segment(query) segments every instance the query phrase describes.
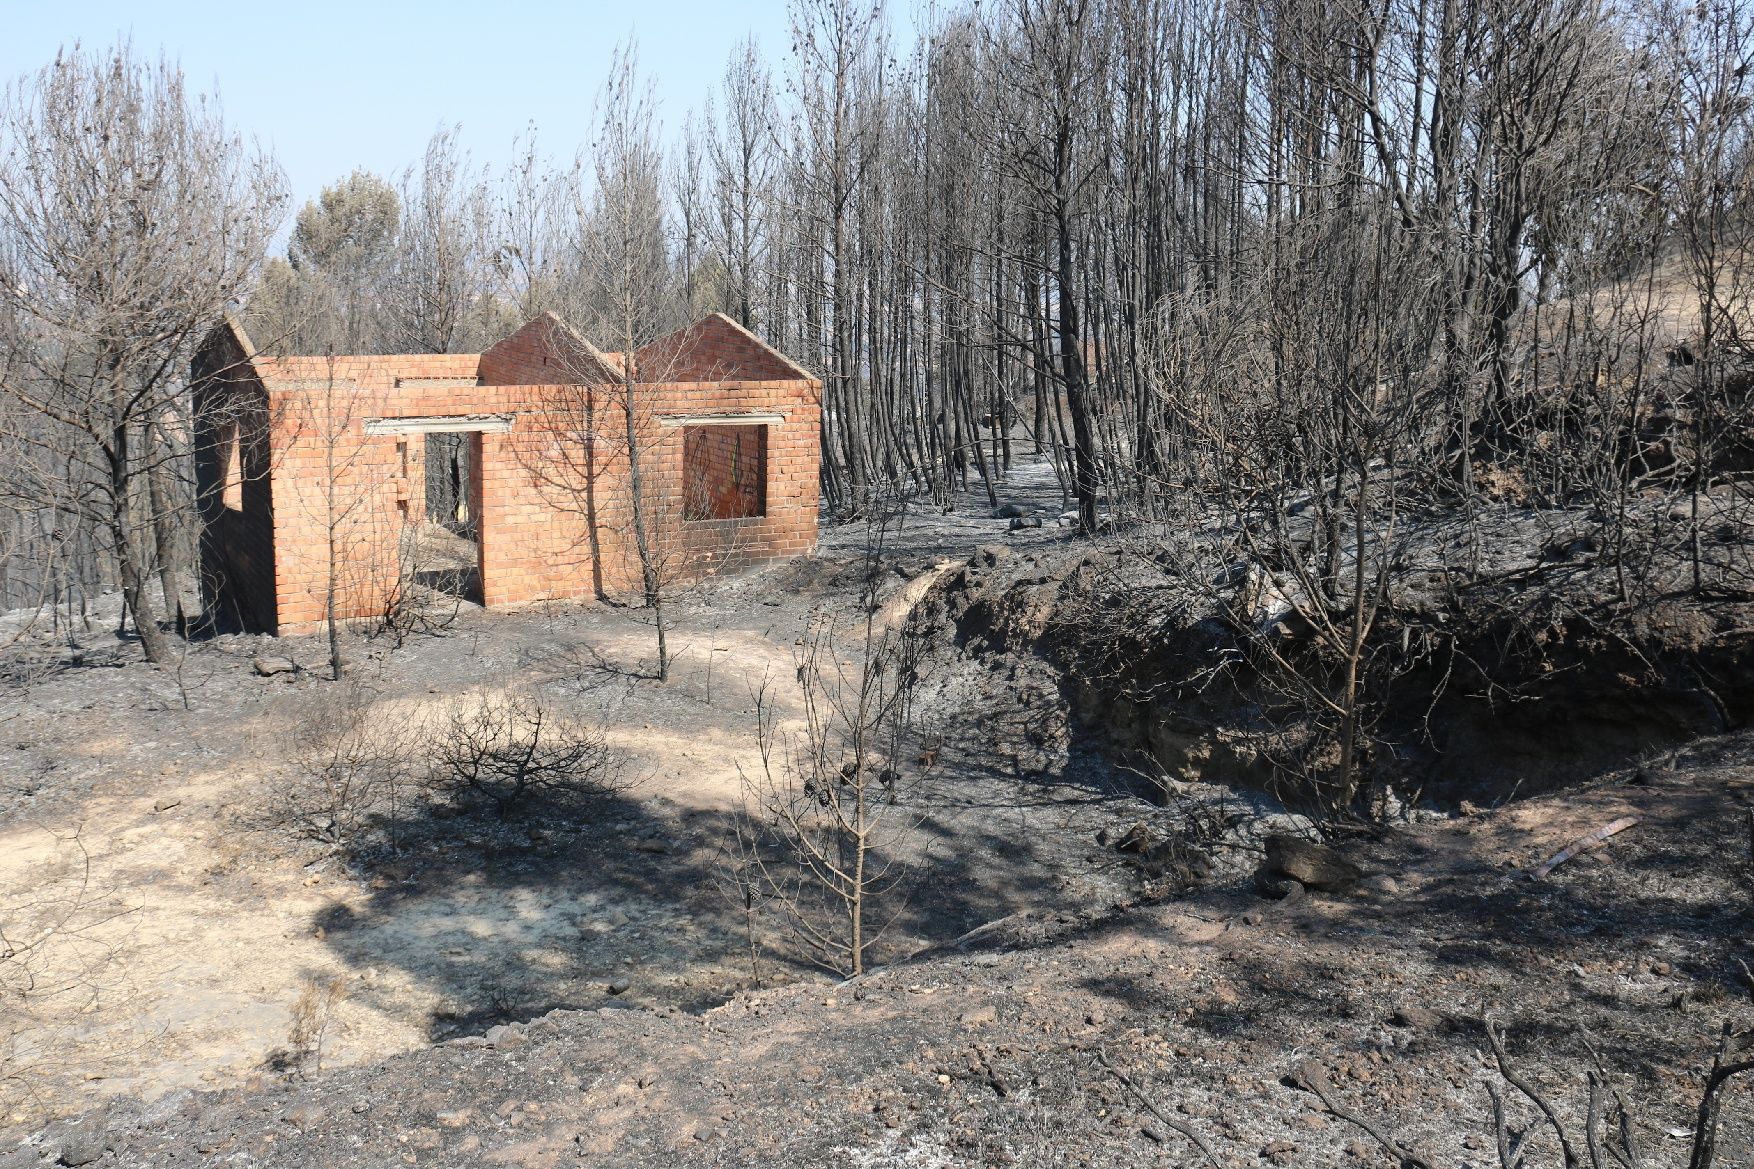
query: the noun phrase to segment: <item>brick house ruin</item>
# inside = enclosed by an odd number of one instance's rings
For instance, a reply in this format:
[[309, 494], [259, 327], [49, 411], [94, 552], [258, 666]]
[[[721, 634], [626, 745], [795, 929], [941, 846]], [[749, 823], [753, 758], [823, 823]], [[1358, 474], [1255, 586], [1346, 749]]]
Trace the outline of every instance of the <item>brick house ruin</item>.
[[642, 576], [633, 534], [628, 444], [638, 452], [652, 547], [670, 581], [737, 563], [812, 553], [817, 541], [820, 381], [723, 315], [716, 314], [628, 355], [598, 351], [554, 315], [545, 314], [479, 355], [273, 357], [257, 353], [239, 324], [229, 319], [209, 337], [193, 363], [202, 575], [209, 610], [263, 631], [296, 634], [322, 625], [331, 593], [340, 619], [373, 619], [390, 615], [416, 584], [455, 591], [491, 608], [638, 592]]

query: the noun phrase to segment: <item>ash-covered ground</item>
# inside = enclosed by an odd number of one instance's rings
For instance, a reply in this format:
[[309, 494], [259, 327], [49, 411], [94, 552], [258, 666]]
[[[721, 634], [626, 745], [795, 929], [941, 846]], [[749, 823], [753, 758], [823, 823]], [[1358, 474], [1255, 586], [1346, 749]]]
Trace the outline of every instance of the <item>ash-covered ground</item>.
[[[508, 615], [457, 604], [423, 634], [349, 638], [350, 682], [326, 681], [321, 640], [221, 636], [195, 642], [176, 668], [151, 669], [113, 635], [113, 598], [70, 638], [43, 615], [11, 614], [0, 760], [0, 878], [13, 902], [65, 902], [84, 940], [79, 993], [12, 1030], [8, 1165], [1112, 1165], [1200, 1163], [1187, 1126], [1227, 1165], [1392, 1165], [1367, 1131], [1298, 1084], [1318, 1080], [1337, 1106], [1443, 1167], [1496, 1164], [1488, 1087], [1507, 1093], [1511, 1129], [1533, 1128], [1535, 1113], [1495, 1068], [1481, 1018], [1501, 1019], [1513, 1068], [1548, 1095], [1580, 1141], [1591, 1068], [1622, 1093], [1647, 1165], [1684, 1164], [1691, 1116], [1723, 1026], [1754, 1023], [1753, 741], [1741, 732], [1701, 739], [1559, 793], [1452, 813], [1417, 807], [1341, 843], [1366, 877], [1350, 892], [1264, 900], [1252, 876], [1269, 833], [1306, 833], [1310, 822], [1262, 793], [1117, 766], [1083, 703], [1038, 653], [964, 643], [945, 598], [977, 579], [1055, 585], [1090, 548], [1054, 522], [1064, 501], [1042, 465], [1016, 471], [1000, 498], [1046, 523], [1014, 531], [978, 494], [908, 516], [886, 539], [876, 581], [879, 625], [931, 634], [916, 698], [927, 749], [908, 785], [908, 892], [876, 947], [877, 970], [844, 984], [768, 946], [751, 963], [746, 912], [726, 878], [726, 839], [758, 752], [756, 696], [766, 684], [783, 726], [798, 725], [797, 656], [831, 623], [856, 657], [871, 565], [865, 524], [827, 526], [818, 558], [727, 576], [677, 599], [672, 680], [654, 681], [651, 631], [637, 610], [559, 606]], [[624, 760], [625, 789], [583, 807], [541, 805], [503, 819], [473, 809], [423, 803], [340, 844], [286, 806], [304, 731], [344, 692], [390, 726], [429, 726], [462, 703], [513, 688], [532, 689], [602, 733]], [[1754, 1164], [1754, 1097], [1741, 1085], [1726, 1096], [1719, 1165]], [[1582, 835], [1629, 816], [1638, 823], [1538, 881], [1528, 871]], [[318, 1060], [297, 1030], [316, 1001], [325, 1011]], [[1560, 1163], [1550, 1130], [1533, 1137], [1529, 1165]], [[288, 658], [299, 668], [263, 677], [263, 658]]]

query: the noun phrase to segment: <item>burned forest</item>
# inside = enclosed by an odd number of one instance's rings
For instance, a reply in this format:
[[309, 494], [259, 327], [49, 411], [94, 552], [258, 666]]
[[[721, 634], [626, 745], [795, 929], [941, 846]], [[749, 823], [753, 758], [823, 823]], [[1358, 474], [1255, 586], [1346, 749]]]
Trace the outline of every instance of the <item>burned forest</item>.
[[[725, 40], [690, 107], [627, 39], [612, 48], [578, 13], [545, 12], [543, 35], [579, 43], [566, 91], [580, 134], [529, 127], [499, 153], [470, 128], [467, 85], [402, 148], [308, 184], [180, 58], [175, 25], [97, 47], [73, 37], [0, 93], [0, 1166], [1285, 1166], [1312, 1169], [1747, 1169], [1754, 1166], [1754, 8], [1738, 0], [1007, 0], [889, 9], [878, 0], [788, 0], [780, 38]], [[423, 63], [387, 54], [386, 85]]]

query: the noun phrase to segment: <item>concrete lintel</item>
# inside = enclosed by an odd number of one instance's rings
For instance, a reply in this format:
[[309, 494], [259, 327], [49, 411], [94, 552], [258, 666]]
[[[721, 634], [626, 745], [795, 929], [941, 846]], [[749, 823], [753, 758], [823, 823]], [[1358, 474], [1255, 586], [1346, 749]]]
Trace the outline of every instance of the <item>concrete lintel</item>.
[[396, 388], [415, 387], [426, 389], [455, 388], [472, 388], [481, 385], [477, 376], [456, 377], [436, 376], [396, 376], [395, 381]]
[[436, 416], [366, 419], [365, 434], [372, 435], [445, 433], [450, 432], [506, 433], [511, 430], [513, 419], [512, 414], [472, 414], [452, 416]]
[[785, 422], [785, 414], [776, 412], [738, 413], [674, 415], [660, 417], [659, 425], [665, 427], [739, 425], [779, 425]]

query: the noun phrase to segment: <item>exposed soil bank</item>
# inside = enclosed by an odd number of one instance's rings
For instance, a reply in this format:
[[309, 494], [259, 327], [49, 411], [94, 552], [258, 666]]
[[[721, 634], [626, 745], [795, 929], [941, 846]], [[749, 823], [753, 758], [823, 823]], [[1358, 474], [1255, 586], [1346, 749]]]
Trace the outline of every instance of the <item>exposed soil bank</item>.
[[[1453, 808], [1548, 792], [1710, 735], [1745, 727], [1754, 715], [1754, 603], [1734, 591], [1677, 589], [1639, 604], [1618, 603], [1606, 558], [1553, 534], [1576, 517], [1526, 512], [1493, 519], [1491, 563], [1465, 572], [1454, 564], [1459, 535], [1436, 524], [1395, 576], [1366, 648], [1365, 777], [1387, 804]], [[919, 614], [971, 653], [992, 664], [1026, 662], [1033, 687], [1069, 717], [1070, 731], [1170, 783], [1200, 781], [1297, 794], [1297, 779], [1333, 767], [1336, 719], [1319, 698], [1339, 689], [1332, 656], [1297, 615], [1247, 592], [1252, 577], [1239, 571], [1234, 585], [1195, 589], [1159, 545], [1135, 537], [1017, 550], [989, 547], [943, 578]], [[1239, 626], [1239, 614], [1252, 614], [1259, 627]]]

